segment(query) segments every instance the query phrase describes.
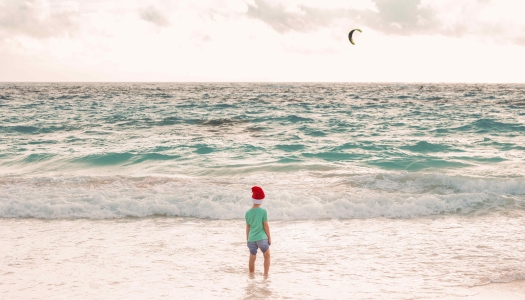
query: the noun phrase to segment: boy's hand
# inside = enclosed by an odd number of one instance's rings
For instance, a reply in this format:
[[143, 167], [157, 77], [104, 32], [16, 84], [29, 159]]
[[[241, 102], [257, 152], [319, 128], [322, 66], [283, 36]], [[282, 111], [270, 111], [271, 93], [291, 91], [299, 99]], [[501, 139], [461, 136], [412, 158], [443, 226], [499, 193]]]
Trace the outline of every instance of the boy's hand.
[[268, 240], [268, 244], [271, 245], [271, 238], [269, 236]]

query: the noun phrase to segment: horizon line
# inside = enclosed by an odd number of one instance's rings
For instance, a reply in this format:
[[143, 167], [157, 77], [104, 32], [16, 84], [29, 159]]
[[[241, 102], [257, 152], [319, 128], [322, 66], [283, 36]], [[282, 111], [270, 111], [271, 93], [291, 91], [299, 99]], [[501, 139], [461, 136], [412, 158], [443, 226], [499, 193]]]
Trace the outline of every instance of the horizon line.
[[448, 82], [444, 81], [440, 82], [428, 82], [406, 81], [0, 81], [0, 84], [5, 83], [199, 83], [203, 84], [218, 83], [264, 83], [268, 84], [277, 83], [287, 83], [291, 84], [306, 83], [315, 83], [317, 84], [322, 83], [345, 83], [352, 84], [356, 83], [365, 84], [525, 84], [525, 82], [471, 82], [467, 81], [461, 82]]

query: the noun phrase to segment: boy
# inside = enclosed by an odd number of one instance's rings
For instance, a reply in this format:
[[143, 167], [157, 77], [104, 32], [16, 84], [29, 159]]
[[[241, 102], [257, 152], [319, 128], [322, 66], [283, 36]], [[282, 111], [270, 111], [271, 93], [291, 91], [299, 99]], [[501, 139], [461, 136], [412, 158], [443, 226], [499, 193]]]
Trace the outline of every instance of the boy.
[[252, 199], [253, 205], [251, 209], [247, 211], [245, 215], [246, 223], [246, 231], [247, 245], [250, 251], [249, 266], [249, 271], [254, 273], [254, 266], [256, 258], [257, 250], [261, 248], [264, 258], [264, 277], [268, 276], [270, 264], [270, 251], [269, 247], [271, 244], [271, 237], [268, 223], [266, 210], [261, 208], [260, 207], [265, 196], [262, 188], [255, 186], [252, 189]]

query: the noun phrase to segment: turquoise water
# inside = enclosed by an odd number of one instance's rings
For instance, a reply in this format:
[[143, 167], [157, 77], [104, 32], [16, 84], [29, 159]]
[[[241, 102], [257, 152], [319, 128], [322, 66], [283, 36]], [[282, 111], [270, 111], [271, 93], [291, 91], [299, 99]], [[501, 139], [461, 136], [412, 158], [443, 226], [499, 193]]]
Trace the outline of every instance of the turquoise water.
[[276, 219], [370, 218], [378, 217], [407, 218], [439, 214], [481, 214], [504, 210], [524, 210], [525, 203], [525, 85], [439, 84], [421, 86], [414, 84], [218, 83], [214, 84], [170, 83], [0, 83], [0, 217], [73, 218], [116, 218], [129, 216], [140, 217], [158, 215], [224, 219], [243, 218], [252, 185], [262, 185], [268, 197], [266, 204]]

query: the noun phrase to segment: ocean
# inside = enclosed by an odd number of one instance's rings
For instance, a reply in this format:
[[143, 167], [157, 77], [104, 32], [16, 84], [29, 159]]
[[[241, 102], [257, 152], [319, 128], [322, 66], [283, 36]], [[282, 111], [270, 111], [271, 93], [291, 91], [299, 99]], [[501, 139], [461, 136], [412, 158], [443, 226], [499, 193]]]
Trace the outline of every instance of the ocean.
[[[0, 295], [7, 299], [109, 299], [234, 298], [391, 299], [480, 299], [484, 296], [525, 297], [525, 84], [277, 83], [0, 83], [0, 231], [3, 237], [0, 267]], [[266, 193], [263, 208], [267, 209], [272, 233], [272, 263], [269, 279], [262, 278], [262, 258], [258, 259], [254, 276], [247, 272], [248, 251], [244, 234], [244, 212], [251, 207], [251, 189], [254, 184], [262, 187]], [[512, 287], [493, 291], [495, 285]]]

